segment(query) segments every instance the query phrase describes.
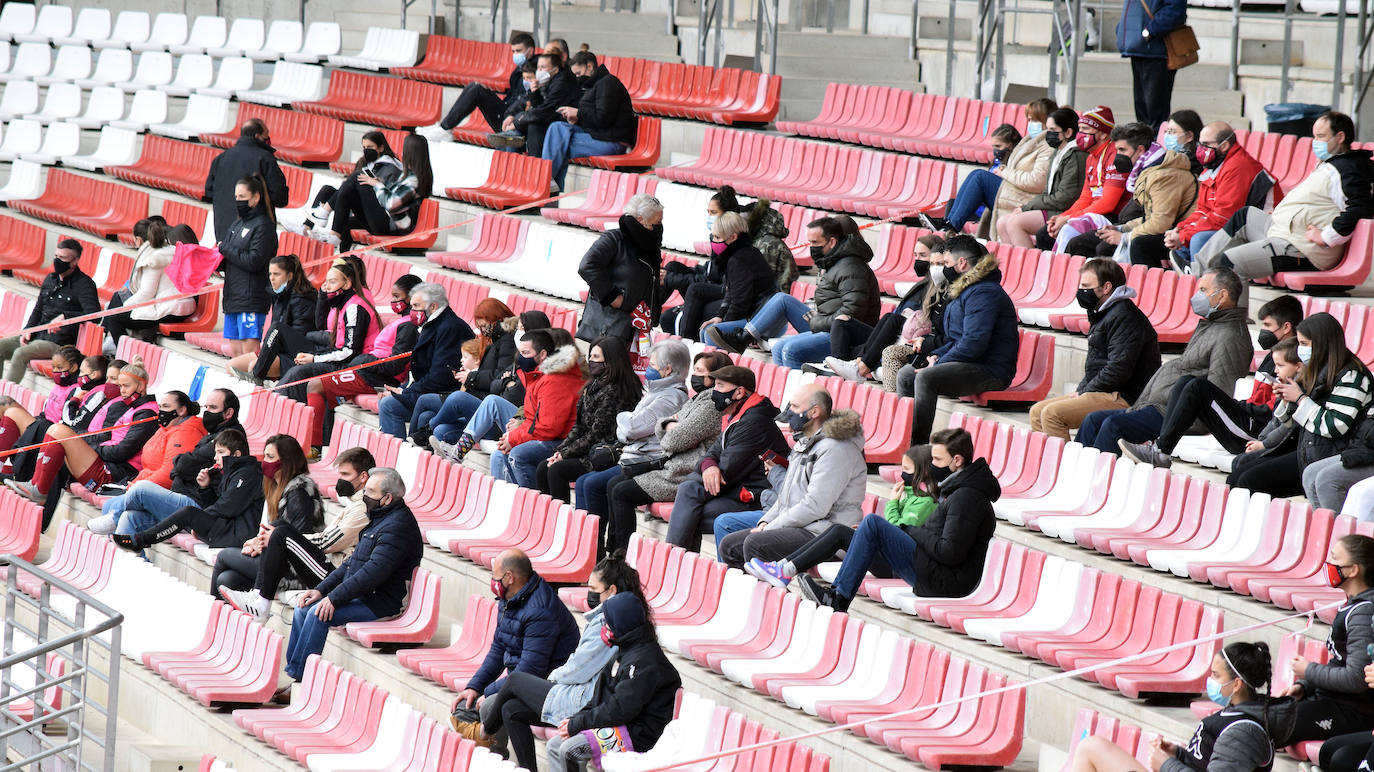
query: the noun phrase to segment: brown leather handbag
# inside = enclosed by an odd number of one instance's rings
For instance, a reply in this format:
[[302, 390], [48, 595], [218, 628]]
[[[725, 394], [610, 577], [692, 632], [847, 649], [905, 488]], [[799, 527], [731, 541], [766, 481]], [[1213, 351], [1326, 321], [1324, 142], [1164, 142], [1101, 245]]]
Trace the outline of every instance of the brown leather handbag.
[[[1166, 57], [1167, 65], [1170, 70], [1178, 70], [1198, 62], [1200, 45], [1190, 25], [1185, 24], [1171, 30], [1163, 36], [1163, 40], [1166, 50]], [[1153, 21], [1154, 15], [1148, 4], [1147, 0], [1139, 0], [1150, 20]]]

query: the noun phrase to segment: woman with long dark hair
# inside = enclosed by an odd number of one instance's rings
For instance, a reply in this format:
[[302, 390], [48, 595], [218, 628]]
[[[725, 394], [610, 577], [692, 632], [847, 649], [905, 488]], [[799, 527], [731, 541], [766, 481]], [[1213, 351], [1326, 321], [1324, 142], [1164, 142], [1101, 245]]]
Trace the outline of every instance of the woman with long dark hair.
[[326, 185], [321, 187], [312, 203], [310, 214], [301, 225], [298, 232], [315, 239], [338, 246], [337, 234], [330, 230], [335, 220], [335, 212], [339, 207], [338, 200], [343, 190], [350, 188], [356, 189], [362, 179], [368, 178], [380, 180], [384, 184], [389, 184], [401, 178], [404, 172], [402, 163], [390, 145], [384, 133], [378, 130], [372, 130], [363, 134], [360, 141], [362, 153], [355, 162], [354, 169], [337, 187]]
[[[295, 353], [289, 366], [284, 362], [281, 383], [293, 383], [342, 368], [356, 357], [370, 351], [381, 329], [379, 316], [370, 298], [361, 261], [345, 258], [335, 260], [327, 274], [317, 298], [316, 321], [321, 330], [307, 336], [309, 347]], [[307, 402], [307, 391], [305, 383], [279, 389], [279, 393], [302, 402]]]
[[318, 239], [334, 244], [345, 252], [353, 246], [352, 228], [363, 228], [373, 235], [381, 237], [407, 234], [414, 228], [421, 203], [432, 194], [433, 174], [427, 140], [413, 133], [405, 138], [401, 160], [401, 173], [397, 179], [387, 181], [378, 176], [364, 172], [357, 175], [355, 184], [344, 184], [333, 199], [331, 231], [319, 233]]
[[221, 265], [224, 275], [224, 290], [222, 296], [224, 315], [223, 337], [230, 343], [231, 356], [257, 351], [264, 332], [267, 313], [271, 305], [268, 275], [268, 268], [271, 258], [277, 255], [278, 243], [275, 214], [275, 203], [271, 200], [266, 183], [259, 173], [240, 179], [235, 188], [235, 204], [238, 217], [218, 246], [223, 259]]
[[271, 324], [263, 338], [263, 348], [277, 353], [265, 355], [262, 350], [243, 354], [230, 359], [226, 366], [228, 372], [239, 377], [258, 380], [280, 377], [284, 363], [287, 368], [296, 351], [305, 349], [307, 342], [306, 335], [318, 329], [315, 312], [317, 293], [298, 257], [293, 254], [275, 256], [269, 261], [268, 280], [272, 295]]

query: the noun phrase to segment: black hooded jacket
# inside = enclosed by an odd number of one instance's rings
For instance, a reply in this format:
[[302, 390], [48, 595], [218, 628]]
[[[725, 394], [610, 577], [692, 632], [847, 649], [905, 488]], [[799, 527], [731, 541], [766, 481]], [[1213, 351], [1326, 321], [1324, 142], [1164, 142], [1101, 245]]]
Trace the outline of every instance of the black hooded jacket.
[[938, 507], [921, 526], [905, 529], [918, 545], [915, 563], [920, 578], [914, 587], [916, 594], [925, 597], [965, 597], [978, 586], [983, 574], [985, 558], [996, 524], [992, 503], [1000, 497], [1001, 487], [984, 459], [975, 459], [971, 464], [947, 478], [941, 485]]
[[742, 234], [712, 262], [718, 263], [724, 276], [724, 296], [720, 316], [725, 322], [748, 318], [770, 297], [778, 291], [773, 271], [760, 251], [747, 242]]
[[262, 176], [274, 207], [285, 207], [289, 199], [288, 184], [275, 156], [275, 149], [255, 137], [241, 136], [236, 144], [213, 159], [205, 183], [205, 199], [213, 203], [216, 240], [223, 242], [236, 218], [235, 188], [239, 180], [257, 173]]
[[873, 257], [873, 250], [860, 235], [851, 235], [840, 241], [832, 251], [816, 259], [815, 264], [822, 271], [813, 300], [814, 312], [810, 320], [811, 332], [829, 332], [836, 316], [845, 315], [870, 325], [876, 324], [881, 312], [881, 293], [876, 276], [869, 263]]
[[723, 479], [721, 496], [737, 496], [740, 489], [745, 487], [755, 494], [771, 487], [760, 456], [767, 450], [773, 450], [784, 458], [789, 455], [790, 449], [775, 420], [780, 411], [762, 394], [753, 393], [747, 396], [741, 415], [728, 423], [716, 438], [699, 465], [699, 470], [703, 472], [710, 466], [719, 466]]
[[1084, 377], [1077, 388], [1080, 394], [1096, 392], [1109, 393], [1118, 392], [1125, 401], [1133, 403], [1161, 363], [1157, 333], [1149, 319], [1129, 297], [1116, 297], [1114, 292], [1103, 311], [1089, 311], [1090, 326]]
[[220, 432], [233, 429], [244, 433], [244, 427], [236, 417], [223, 422], [213, 433], [208, 433], [200, 439], [192, 450], [177, 455], [173, 460], [172, 483], [171, 491], [194, 498], [202, 508], [210, 505], [216, 499], [216, 492], [213, 485], [209, 488], [201, 489], [195, 481], [201, 470], [211, 467], [215, 460], [214, 448], [216, 439]]
[[256, 456], [226, 456], [222, 461], [223, 468], [218, 484], [212, 487], [218, 495], [211, 504], [204, 508], [205, 513], [215, 516], [214, 526], [204, 533], [196, 534], [213, 548], [226, 548], [240, 546], [256, 533], [264, 504], [263, 477], [261, 465]]
[[609, 72], [605, 65], [601, 64], [582, 83], [584, 90], [581, 98], [576, 105], [578, 109], [577, 124], [597, 140], [622, 143], [632, 147], [637, 141], [637, 120], [629, 93], [621, 81]]
[[619, 649], [612, 667], [603, 671], [594, 702], [568, 719], [569, 734], [591, 729], [625, 726], [628, 730], [634, 750], [640, 752], [648, 750], [654, 746], [673, 717], [676, 692], [682, 686], [679, 673], [663, 652], [650, 625], [642, 624], [625, 634], [616, 636], [614, 642]]

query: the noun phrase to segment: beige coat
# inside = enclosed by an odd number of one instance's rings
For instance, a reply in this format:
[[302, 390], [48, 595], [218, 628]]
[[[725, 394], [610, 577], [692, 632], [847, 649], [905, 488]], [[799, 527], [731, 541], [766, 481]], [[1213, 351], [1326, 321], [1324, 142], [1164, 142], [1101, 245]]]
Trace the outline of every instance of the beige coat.
[[1016, 209], [1037, 194], [1044, 192], [1048, 179], [1049, 169], [1054, 152], [1045, 141], [1043, 132], [1034, 138], [1024, 139], [1013, 148], [1003, 168], [1002, 176], [1003, 180], [988, 225], [986, 233], [980, 228], [980, 234], [995, 233], [998, 219]]
[[1191, 172], [1190, 163], [1186, 157], [1173, 151], [1168, 151], [1160, 163], [1146, 169], [1139, 174], [1135, 187], [1134, 197], [1144, 211], [1145, 215], [1122, 225], [1122, 230], [1130, 232], [1133, 236], [1146, 235], [1159, 235], [1172, 228], [1192, 211], [1196, 203], [1198, 184]]
[[[124, 302], [125, 307], [163, 297], [169, 297], [181, 294], [165, 271], [174, 256], [175, 244], [169, 244], [156, 250], [145, 246], [137, 254], [128, 284], [133, 294]], [[195, 312], [196, 298], [182, 298], [131, 309], [129, 313], [132, 319], [143, 321], [155, 321], [170, 316], [186, 316]]]

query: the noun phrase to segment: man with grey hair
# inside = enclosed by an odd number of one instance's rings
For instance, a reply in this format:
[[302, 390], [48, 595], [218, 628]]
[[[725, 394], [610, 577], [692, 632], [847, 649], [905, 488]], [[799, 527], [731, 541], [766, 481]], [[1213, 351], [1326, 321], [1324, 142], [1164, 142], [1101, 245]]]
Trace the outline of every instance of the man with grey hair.
[[[294, 681], [302, 680], [308, 656], [322, 653], [329, 628], [353, 622], [370, 621], [398, 614], [402, 610], [412, 575], [422, 558], [424, 541], [412, 512], [404, 501], [406, 486], [394, 468], [376, 467], [371, 470], [362, 492], [368, 523], [360, 533], [356, 547], [350, 557], [315, 587], [300, 597], [294, 615], [286, 657], [285, 673]], [[279, 702], [289, 697], [289, 684], [273, 696]]]
[[413, 420], [417, 402], [422, 395], [432, 393], [448, 394], [460, 387], [452, 373], [460, 368], [462, 343], [476, 336], [471, 327], [450, 308], [444, 287], [440, 284], [425, 282], [415, 286], [410, 293], [411, 320], [419, 329], [418, 339], [410, 358], [409, 385], [404, 387], [388, 386], [389, 395], [382, 399], [379, 406], [380, 427], [383, 432], [402, 439], [406, 438], [406, 423]]
[[577, 272], [587, 283], [589, 290], [586, 303], [576, 334], [577, 338], [590, 343], [603, 336], [617, 337], [630, 344], [639, 331], [646, 331], [657, 323], [661, 302], [658, 296], [662, 258], [663, 206], [659, 200], [646, 194], [637, 194], [627, 202], [617, 228], [609, 230], [596, 241], [582, 258]]

